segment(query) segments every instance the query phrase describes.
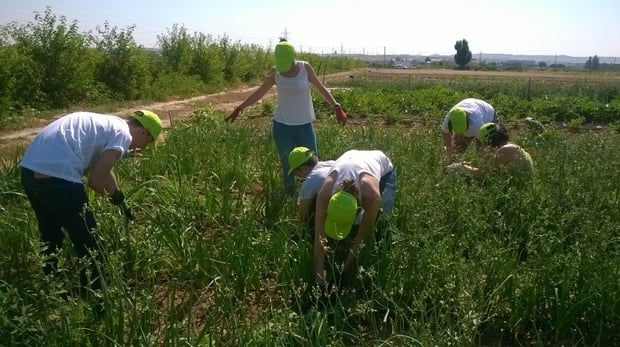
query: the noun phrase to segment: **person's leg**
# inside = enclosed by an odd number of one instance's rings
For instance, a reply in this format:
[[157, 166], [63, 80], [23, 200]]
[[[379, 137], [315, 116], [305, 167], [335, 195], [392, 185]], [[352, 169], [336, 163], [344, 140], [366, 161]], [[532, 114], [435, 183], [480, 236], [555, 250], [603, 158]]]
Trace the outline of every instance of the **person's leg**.
[[308, 148], [314, 152], [316, 156], [320, 158], [318, 151], [315, 130], [312, 123], [308, 123], [303, 125], [297, 126], [295, 127], [296, 137], [296, 146], [303, 146]]
[[375, 240], [378, 244], [381, 240], [386, 239], [387, 244], [391, 242], [391, 238], [389, 224], [392, 210], [394, 205], [396, 184], [396, 174], [395, 170], [393, 170], [382, 177], [379, 182], [382, 202], [382, 206], [376, 225]]
[[394, 203], [396, 184], [396, 173], [394, 169], [392, 171], [383, 176], [380, 180], [380, 188], [382, 203], [382, 207], [383, 211], [388, 217], [391, 213]]
[[55, 273], [57, 269], [58, 258], [57, 253], [64, 239], [64, 234], [59, 223], [51, 211], [45, 205], [41, 200], [40, 195], [45, 195], [54, 185], [53, 179], [49, 178], [35, 179], [33, 171], [23, 168], [21, 170], [21, 182], [25, 192], [34, 211], [38, 222], [39, 236], [42, 247], [42, 252], [44, 256], [43, 270], [45, 274]]
[[82, 268], [80, 272], [80, 279], [83, 287], [89, 287], [92, 289], [100, 289], [106, 285], [106, 275], [101, 250], [98, 245], [95, 232], [96, 228], [96, 223], [93, 212], [88, 207], [88, 200], [84, 188], [81, 184], [71, 184], [67, 189], [66, 202], [64, 209], [59, 211], [62, 217], [62, 224], [72, 241], [75, 250], [79, 258], [85, 261], [89, 264], [86, 268]]
[[295, 196], [296, 184], [295, 176], [289, 173], [288, 155], [292, 149], [296, 146], [294, 127], [290, 126], [274, 121], [272, 127], [273, 136], [280, 159], [282, 170], [284, 191], [288, 195]]

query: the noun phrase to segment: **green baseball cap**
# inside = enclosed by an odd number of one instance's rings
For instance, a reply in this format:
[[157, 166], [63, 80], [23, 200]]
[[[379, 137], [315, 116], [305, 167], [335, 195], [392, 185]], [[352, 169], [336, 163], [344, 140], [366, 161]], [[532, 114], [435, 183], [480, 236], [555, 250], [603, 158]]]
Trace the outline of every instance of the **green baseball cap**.
[[160, 119], [158, 115], [152, 111], [144, 110], [139, 110], [132, 113], [131, 117], [137, 120], [144, 128], [148, 130], [148, 131], [155, 141], [161, 132], [162, 128], [162, 124]]
[[324, 226], [326, 235], [337, 240], [342, 240], [348, 236], [355, 221], [357, 215], [358, 205], [356, 197], [352, 194], [341, 190], [333, 195], [330, 199], [327, 209], [327, 214]]
[[484, 124], [480, 127], [478, 138], [485, 143], [489, 143], [489, 136], [494, 132], [497, 130], [497, 124], [492, 122], [489, 122]]
[[289, 153], [288, 158], [289, 168], [290, 168], [288, 173], [289, 175], [296, 169], [302, 165], [307, 161], [315, 155], [309, 148], [305, 147], [296, 147]]
[[291, 69], [291, 67], [295, 59], [295, 51], [294, 47], [290, 43], [286, 41], [282, 41], [277, 44], [274, 51], [275, 57], [275, 67], [276, 71], [281, 72], [285, 72]]
[[468, 126], [467, 121], [467, 114], [462, 108], [458, 107], [453, 107], [449, 112], [449, 117], [452, 127], [452, 131], [456, 134], [464, 134], [467, 130]]

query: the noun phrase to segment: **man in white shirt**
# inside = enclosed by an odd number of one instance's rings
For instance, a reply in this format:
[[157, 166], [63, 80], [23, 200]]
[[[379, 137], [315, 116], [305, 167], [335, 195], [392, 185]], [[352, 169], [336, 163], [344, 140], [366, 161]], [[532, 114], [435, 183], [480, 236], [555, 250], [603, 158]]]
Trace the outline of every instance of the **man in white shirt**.
[[492, 105], [482, 100], [474, 98], [467, 98], [454, 105], [446, 115], [441, 125], [441, 129], [443, 134], [444, 149], [448, 155], [464, 152], [468, 147], [475, 137], [478, 146], [482, 145], [478, 136], [481, 126], [488, 122], [498, 123], [498, 117], [496, 112]]
[[96, 261], [91, 267], [91, 275], [98, 278], [88, 279], [86, 269], [82, 269], [80, 275], [81, 285], [86, 287], [90, 281], [92, 290], [105, 286], [106, 277], [102, 259], [95, 235], [96, 223], [93, 213], [88, 207], [88, 200], [83, 181], [84, 172], [90, 171], [86, 184], [97, 193], [109, 197], [111, 202], [116, 205], [124, 205], [124, 195], [119, 189], [112, 167], [130, 150], [142, 148], [155, 141], [162, 129], [161, 121], [155, 113], [145, 110], [135, 111], [127, 121], [116, 116], [87, 112], [77, 112], [68, 114], [47, 125], [34, 139], [27, 149], [21, 162], [21, 181], [38, 221], [40, 240], [44, 245], [45, 262], [44, 269], [45, 274], [55, 273], [57, 265], [56, 253], [62, 244], [65, 235], [62, 229], [69, 235], [78, 257], [85, 258], [92, 254]]

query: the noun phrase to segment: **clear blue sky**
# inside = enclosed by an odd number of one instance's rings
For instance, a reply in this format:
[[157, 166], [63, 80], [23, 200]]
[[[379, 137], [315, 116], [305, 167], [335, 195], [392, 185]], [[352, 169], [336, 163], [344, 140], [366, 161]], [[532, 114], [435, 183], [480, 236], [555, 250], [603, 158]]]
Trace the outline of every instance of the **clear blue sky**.
[[234, 41], [256, 44], [267, 47], [276, 43], [286, 29], [289, 39], [296, 47], [319, 54], [336, 51], [348, 53], [386, 54], [454, 54], [454, 41], [466, 38], [473, 54], [486, 53], [527, 54], [614, 57], [620, 58], [620, 0], [433, 0], [423, 1], [401, 0], [286, 0], [153, 0], [149, 1], [111, 0], [0, 0], [0, 23], [5, 24], [13, 21], [24, 23], [34, 20], [34, 11], [43, 12], [48, 5], [57, 16], [64, 15], [69, 21], [76, 20], [82, 31], [92, 30], [106, 21], [122, 29], [135, 24], [134, 39], [148, 48], [157, 46], [157, 35], [165, 34], [174, 24], [183, 25], [190, 33], [201, 32], [217, 38], [226, 35]]

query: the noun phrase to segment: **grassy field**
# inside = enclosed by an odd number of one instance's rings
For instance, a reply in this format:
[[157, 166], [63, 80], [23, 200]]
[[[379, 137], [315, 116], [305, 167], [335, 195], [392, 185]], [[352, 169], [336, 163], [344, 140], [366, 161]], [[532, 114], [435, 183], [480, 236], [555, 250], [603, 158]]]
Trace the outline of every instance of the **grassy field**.
[[[620, 186], [617, 171], [620, 166], [620, 135], [613, 130], [570, 132], [552, 127], [541, 136], [513, 126], [515, 140], [535, 156], [536, 174], [534, 184], [517, 191], [497, 177], [482, 184], [460, 177], [446, 177], [442, 170], [446, 163], [437, 126], [385, 125], [385, 121], [369, 117], [359, 124], [341, 129], [332, 118], [317, 124], [320, 158], [331, 159], [351, 148], [382, 149], [393, 160], [398, 174], [397, 194], [390, 242], [382, 242], [363, 263], [353, 287], [327, 301], [307, 290], [311, 260], [309, 235], [294, 221], [295, 202], [282, 198], [279, 164], [266, 118], [245, 119], [232, 125], [221, 122], [222, 115], [209, 109], [197, 111], [190, 121], [172, 124], [164, 142], [138, 158], [128, 158], [115, 170], [134, 210], [137, 221], [126, 224], [120, 213], [103, 198], [91, 197], [111, 282], [108, 290], [98, 293], [109, 309], [101, 321], [92, 319], [88, 302], [67, 294], [76, 289], [78, 267], [69, 242], [64, 245], [59, 276], [46, 278], [41, 275], [37, 223], [18, 182], [18, 150], [0, 174], [0, 345], [118, 346], [123, 345], [207, 346], [212, 345], [440, 345], [620, 345]], [[481, 164], [474, 151], [466, 153], [464, 159]]]

